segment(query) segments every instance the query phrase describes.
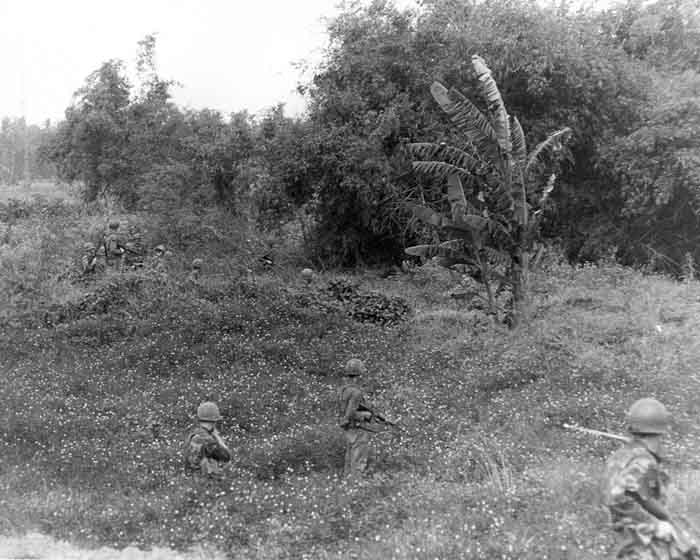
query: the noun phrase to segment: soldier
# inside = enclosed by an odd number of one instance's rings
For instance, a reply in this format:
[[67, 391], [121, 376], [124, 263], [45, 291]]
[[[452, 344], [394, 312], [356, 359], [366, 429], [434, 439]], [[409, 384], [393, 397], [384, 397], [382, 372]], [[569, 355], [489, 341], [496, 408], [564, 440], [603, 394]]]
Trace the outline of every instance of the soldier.
[[231, 452], [221, 437], [216, 427], [216, 423], [222, 419], [217, 405], [213, 402], [207, 401], [200, 404], [197, 411], [198, 425], [189, 432], [186, 437], [185, 460], [185, 466], [186, 470], [198, 477], [211, 478], [219, 478], [223, 476], [223, 465], [231, 460]]
[[119, 230], [120, 225], [118, 221], [113, 221], [109, 223], [109, 232], [105, 237], [104, 245], [106, 261], [108, 266], [116, 267], [120, 272], [123, 270], [124, 262], [125, 246], [118, 230]]
[[195, 258], [192, 262], [192, 268], [187, 278], [188, 281], [195, 282], [200, 278], [201, 274], [201, 270], [203, 262], [201, 258]]
[[97, 258], [97, 249], [94, 244], [90, 242], [85, 242], [83, 249], [83, 254], [81, 258], [81, 267], [83, 275], [93, 274], [96, 272], [98, 259]]
[[149, 268], [161, 274], [167, 273], [166, 258], [167, 253], [164, 245], [160, 244], [154, 248], [154, 254], [149, 260]]
[[363, 392], [360, 386], [355, 381], [367, 372], [366, 367], [361, 360], [353, 358], [346, 363], [342, 374], [349, 378], [347, 383], [341, 388], [339, 396], [340, 404], [340, 416], [339, 425], [344, 431], [346, 443], [346, 449], [343, 475], [348, 476], [360, 474], [366, 471], [368, 459], [370, 431], [362, 425], [368, 423], [372, 416], [371, 410], [361, 410], [366, 408], [363, 401]]
[[652, 398], [643, 398], [633, 403], [628, 414], [628, 430], [633, 437], [614, 453], [607, 462], [605, 501], [611, 513], [612, 526], [619, 536], [621, 542], [616, 557], [631, 560], [691, 560], [697, 558], [697, 550], [674, 523], [666, 508], [666, 493], [670, 480], [663, 467], [661, 456], [663, 435], [667, 433], [671, 419], [670, 414], [663, 404]]
[[301, 276], [305, 283], [308, 285], [313, 281], [314, 274], [312, 269], [308, 268], [304, 268], [301, 272]]

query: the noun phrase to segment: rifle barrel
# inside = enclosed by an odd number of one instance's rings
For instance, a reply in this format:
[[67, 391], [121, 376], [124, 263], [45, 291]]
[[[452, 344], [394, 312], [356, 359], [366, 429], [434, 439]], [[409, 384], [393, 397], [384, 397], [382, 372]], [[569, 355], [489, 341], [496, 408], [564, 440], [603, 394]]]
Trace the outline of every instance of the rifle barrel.
[[583, 427], [575, 425], [563, 423], [563, 428], [572, 430], [608, 438], [609, 439], [614, 439], [620, 441], [627, 442], [631, 439], [625, 436]]

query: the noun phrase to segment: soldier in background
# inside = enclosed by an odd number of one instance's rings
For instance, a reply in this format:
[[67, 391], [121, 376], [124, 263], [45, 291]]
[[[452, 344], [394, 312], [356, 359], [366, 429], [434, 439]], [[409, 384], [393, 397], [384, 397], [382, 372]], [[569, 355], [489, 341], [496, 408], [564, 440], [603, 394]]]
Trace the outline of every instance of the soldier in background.
[[221, 478], [224, 473], [224, 465], [231, 460], [231, 453], [217, 429], [217, 424], [222, 418], [218, 406], [213, 402], [207, 401], [200, 404], [197, 411], [198, 425], [191, 430], [186, 436], [185, 455], [185, 469], [196, 476], [204, 478]]
[[199, 280], [201, 276], [201, 271], [203, 263], [201, 258], [196, 258], [192, 261], [191, 270], [188, 275], [187, 280], [191, 282], [195, 282]]
[[104, 242], [105, 256], [107, 265], [117, 269], [121, 272], [124, 267], [124, 257], [126, 250], [125, 244], [119, 231], [120, 225], [118, 221], [113, 221], [109, 223], [109, 232], [106, 234]]
[[664, 467], [662, 457], [662, 438], [667, 433], [672, 417], [663, 404], [651, 397], [637, 400], [631, 407], [628, 414], [628, 430], [633, 437], [611, 456], [606, 465], [606, 479], [605, 502], [609, 509], [613, 527], [619, 536], [620, 544], [616, 557], [631, 560], [687, 560], [700, 559], [696, 546], [689, 540], [684, 531], [675, 522], [666, 507], [667, 491], [671, 479]]
[[154, 255], [149, 259], [148, 264], [149, 269], [163, 275], [167, 274], [167, 265], [166, 261], [169, 254], [171, 254], [170, 252], [166, 252], [166, 247], [162, 244], [158, 244], [154, 249]]
[[348, 476], [358, 475], [365, 472], [368, 464], [370, 431], [364, 428], [373, 415], [364, 404], [364, 393], [358, 381], [367, 371], [365, 364], [359, 359], [353, 358], [346, 363], [342, 374], [348, 379], [339, 392], [340, 414], [339, 425], [343, 429], [346, 443], [346, 448], [343, 475]]
[[83, 275], [94, 274], [96, 270], [97, 258], [97, 250], [94, 244], [90, 242], [85, 242], [83, 248], [83, 253], [81, 259], [81, 270]]

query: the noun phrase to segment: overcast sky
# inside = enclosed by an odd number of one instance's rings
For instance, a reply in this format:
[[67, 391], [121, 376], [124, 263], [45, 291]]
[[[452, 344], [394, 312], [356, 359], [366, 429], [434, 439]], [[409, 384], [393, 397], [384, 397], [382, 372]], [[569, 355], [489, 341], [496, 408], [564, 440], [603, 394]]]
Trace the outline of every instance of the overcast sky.
[[335, 14], [337, 0], [149, 0], [121, 0], [117, 3], [92, 0], [0, 0], [0, 66], [2, 73], [0, 92], [0, 115], [18, 116], [26, 112], [30, 122], [41, 123], [45, 118], [60, 119], [76, 88], [81, 86], [86, 76], [106, 60], [117, 57], [133, 65], [138, 41], [147, 34], [157, 32], [157, 61], [161, 77], [179, 80], [184, 86], [175, 90], [175, 101], [186, 106], [216, 108], [226, 113], [244, 109], [255, 112], [281, 101], [287, 102], [290, 112], [300, 111], [304, 105], [294, 91], [300, 73], [291, 64], [304, 58], [318, 62], [325, 39], [323, 17]]
[[[337, 13], [337, 0], [124, 0], [110, 2], [95, 0], [0, 0], [0, 70], [0, 116], [27, 116], [32, 123], [61, 119], [74, 91], [82, 85], [87, 75], [108, 59], [119, 58], [133, 66], [139, 40], [149, 33], [157, 33], [157, 63], [161, 77], [178, 80], [184, 87], [174, 89], [175, 99], [179, 104], [195, 108], [209, 107], [226, 113], [246, 109], [253, 113], [284, 101], [290, 113], [303, 111], [303, 101], [294, 91], [301, 74], [292, 64], [304, 59], [316, 64], [320, 59], [326, 39], [323, 19]], [[412, 5], [415, 0], [398, 0], [399, 6]]]

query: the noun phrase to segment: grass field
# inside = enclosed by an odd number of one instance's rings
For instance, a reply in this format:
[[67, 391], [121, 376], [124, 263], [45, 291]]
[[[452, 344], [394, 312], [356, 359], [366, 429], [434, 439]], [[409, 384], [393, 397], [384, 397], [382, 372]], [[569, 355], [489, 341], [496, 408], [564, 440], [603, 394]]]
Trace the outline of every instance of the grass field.
[[[642, 274], [613, 264], [573, 268], [552, 258], [533, 276], [534, 319], [516, 332], [496, 327], [481, 313], [447, 297], [453, 279], [427, 266], [414, 275], [383, 280], [366, 274], [344, 276], [362, 287], [405, 298], [413, 311], [393, 327], [353, 321], [342, 310], [321, 306], [328, 281], [340, 275], [319, 275], [312, 286], [302, 284], [291, 258], [269, 271], [255, 265], [256, 240], [245, 224], [181, 219], [175, 226], [179, 243], [169, 277], [140, 272], [110, 274], [85, 284], [69, 274], [82, 239], [106, 223], [97, 210], [25, 200], [0, 241], [0, 411], [0, 532], [10, 536], [36, 530], [87, 547], [156, 546], [184, 550], [193, 545], [214, 547], [234, 558], [590, 559], [603, 557], [612, 544], [600, 495], [600, 469], [616, 443], [562, 430], [564, 421], [621, 433], [626, 409], [637, 397], [653, 395], [665, 402], [676, 416], [667, 451], [675, 481], [672, 505], [699, 523], [700, 392], [700, 286]], [[340, 364], [355, 355], [370, 365], [369, 399], [406, 429], [398, 438], [386, 433], [374, 438], [369, 477], [351, 486], [338, 477], [344, 449], [335, 416]], [[200, 400], [216, 399], [226, 417], [222, 430], [234, 448], [233, 464], [226, 482], [202, 490], [181, 472], [182, 437]], [[205, 277], [196, 285], [185, 280], [187, 260], [194, 254], [206, 255]], [[155, 228], [146, 216], [121, 215], [121, 219]], [[149, 229], [146, 238], [156, 243], [164, 230]]]

